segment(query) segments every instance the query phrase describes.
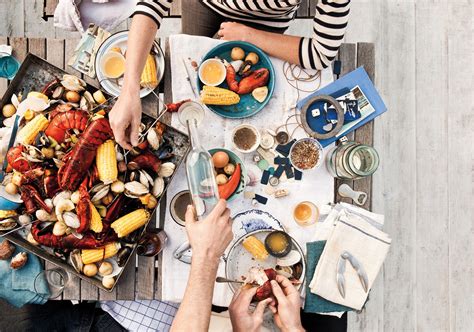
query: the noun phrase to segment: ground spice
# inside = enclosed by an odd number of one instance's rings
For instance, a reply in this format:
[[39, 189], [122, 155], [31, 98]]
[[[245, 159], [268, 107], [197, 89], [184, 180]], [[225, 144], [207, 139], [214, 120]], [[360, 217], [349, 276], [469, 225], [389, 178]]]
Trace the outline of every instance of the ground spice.
[[303, 141], [296, 143], [292, 150], [291, 159], [293, 165], [302, 170], [309, 169], [315, 167], [319, 160], [319, 151], [317, 146], [310, 141]]
[[233, 140], [236, 146], [240, 149], [245, 151], [246, 150], [250, 150], [255, 144], [257, 140], [257, 137], [253, 130], [249, 128], [241, 128], [236, 131], [234, 135]]

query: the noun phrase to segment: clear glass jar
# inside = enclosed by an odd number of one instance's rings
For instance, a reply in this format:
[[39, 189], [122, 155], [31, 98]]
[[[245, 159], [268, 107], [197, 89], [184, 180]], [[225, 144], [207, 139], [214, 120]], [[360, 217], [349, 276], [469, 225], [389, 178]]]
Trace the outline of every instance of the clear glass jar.
[[345, 141], [340, 144], [329, 151], [326, 157], [326, 166], [331, 175], [337, 178], [342, 179], [354, 180], [357, 179], [372, 175], [377, 169], [379, 165], [379, 157], [377, 151], [372, 147], [352, 141]]

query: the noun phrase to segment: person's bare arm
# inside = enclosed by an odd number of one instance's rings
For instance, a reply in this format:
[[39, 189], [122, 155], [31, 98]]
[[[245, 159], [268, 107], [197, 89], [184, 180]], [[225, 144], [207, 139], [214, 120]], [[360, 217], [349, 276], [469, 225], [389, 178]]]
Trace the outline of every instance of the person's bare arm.
[[221, 199], [212, 212], [203, 221], [196, 221], [193, 208], [189, 206], [186, 215], [186, 228], [190, 244], [193, 252], [192, 257], [191, 269], [184, 297], [172, 325], [171, 331], [208, 331], [210, 319], [213, 293], [216, 276], [220, 258], [229, 244], [233, 237], [230, 216], [230, 210], [226, 208], [226, 201]]
[[239, 40], [249, 42], [257, 46], [270, 55], [276, 57], [293, 64], [297, 64], [303, 67], [321, 70], [329, 66], [334, 59], [343, 40], [348, 21], [350, 4], [350, 0], [321, 0], [316, 6], [316, 13], [313, 23], [313, 33], [312, 37], [305, 37], [286, 35], [268, 32], [249, 27], [243, 24], [232, 22], [223, 22], [217, 36], [224, 40]]
[[154, 20], [147, 16], [143, 15], [135, 15], [132, 20], [132, 24], [129, 33], [129, 37], [127, 43], [126, 66], [123, 86], [120, 95], [109, 116], [111, 127], [114, 133], [115, 140], [124, 148], [129, 149], [138, 144], [138, 136], [142, 110], [140, 96], [140, 79], [146, 60], [147, 55], [150, 51], [153, 41], [157, 31], [157, 26]]

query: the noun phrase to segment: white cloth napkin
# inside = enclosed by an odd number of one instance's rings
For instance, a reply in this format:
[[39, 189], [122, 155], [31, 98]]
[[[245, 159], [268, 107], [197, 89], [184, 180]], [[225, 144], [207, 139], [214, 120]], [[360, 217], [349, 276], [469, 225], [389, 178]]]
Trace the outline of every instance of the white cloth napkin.
[[[334, 185], [334, 180], [323, 165], [318, 169], [308, 173], [304, 173], [302, 181], [288, 181], [281, 184], [280, 188], [287, 188], [290, 192], [289, 196], [279, 199], [272, 198], [265, 194], [263, 184], [246, 188], [269, 198], [268, 204], [255, 207], [270, 213], [282, 223], [290, 234], [305, 248], [305, 243], [313, 237], [316, 226], [300, 227], [293, 221], [292, 212], [293, 206], [301, 201], [309, 200], [320, 206], [333, 201]], [[283, 74], [283, 61], [271, 58], [276, 74], [276, 83], [273, 97], [263, 111], [250, 118], [239, 120], [227, 120], [211, 112], [206, 112], [205, 117], [199, 128], [200, 139], [203, 145], [207, 148], [223, 147], [231, 149], [230, 133], [234, 127], [242, 123], [250, 123], [261, 129], [269, 128], [274, 130], [283, 123], [289, 114], [289, 108], [297, 102], [297, 93], [287, 82]], [[186, 71], [182, 60], [190, 58], [198, 62], [211, 49], [222, 41], [205, 37], [182, 35], [174, 35], [170, 37], [173, 102], [194, 97], [189, 84], [186, 80]], [[168, 236], [168, 243], [163, 252], [162, 274], [163, 278], [163, 300], [167, 301], [180, 302], [183, 297], [188, 277], [190, 266], [173, 258], [173, 251], [187, 239], [185, 229], [177, 224], [171, 217], [167, 208], [164, 228]], [[167, 192], [168, 202], [176, 193], [187, 189], [186, 175], [183, 163]], [[213, 301], [215, 305], [228, 306], [232, 297], [232, 292], [227, 284], [216, 284]], [[241, 196], [229, 204], [233, 215], [246, 210], [252, 209], [251, 201]], [[332, 71], [329, 69], [322, 72], [322, 87], [333, 81]], [[248, 169], [253, 163], [252, 159], [253, 154], [239, 155]], [[186, 132], [186, 128], [180, 124], [176, 114], [172, 117], [172, 126]], [[219, 266], [218, 275], [225, 276], [225, 265], [223, 261]], [[315, 87], [302, 84], [301, 88], [307, 90]], [[298, 132], [297, 138], [302, 137], [304, 133]], [[195, 86], [196, 76], [191, 78]], [[308, 94], [301, 93], [301, 98]], [[190, 72], [194, 72], [191, 67]]]
[[137, 0], [117, 0], [113, 1], [107, 0], [60, 0], [54, 12], [54, 26], [63, 29], [71, 31], [78, 31], [83, 34], [91, 22], [107, 30], [112, 30], [129, 17], [133, 12]]
[[[368, 290], [371, 288], [388, 252], [391, 242], [389, 236], [380, 229], [383, 224], [383, 217], [346, 204], [339, 206], [332, 211], [324, 222], [328, 236], [327, 242], [310, 285], [311, 292], [316, 294], [330, 301], [359, 310], [363, 307], [367, 299], [368, 293], [364, 291], [357, 273], [348, 260], [346, 261], [345, 282], [345, 299], [340, 295], [336, 279], [337, 265], [342, 252], [347, 251], [357, 259], [367, 274], [368, 280]], [[322, 241], [325, 238], [317, 238]]]

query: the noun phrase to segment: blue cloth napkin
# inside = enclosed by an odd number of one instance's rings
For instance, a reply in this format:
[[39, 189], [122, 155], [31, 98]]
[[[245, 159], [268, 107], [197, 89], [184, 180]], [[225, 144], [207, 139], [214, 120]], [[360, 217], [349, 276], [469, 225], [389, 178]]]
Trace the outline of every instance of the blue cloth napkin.
[[[35, 290], [35, 279], [43, 269], [42, 265], [39, 259], [34, 255], [27, 253], [28, 257], [28, 261], [21, 269], [15, 270], [11, 269], [10, 266], [11, 259], [5, 260], [0, 260], [0, 297], [16, 307], [21, 307], [26, 304], [43, 304], [49, 299], [49, 289], [46, 280], [42, 275], [36, 283], [37, 290]], [[16, 250], [13, 256], [25, 250], [17, 246]]]
[[313, 277], [316, 267], [324, 248], [326, 241], [318, 241], [314, 242], [307, 242], [307, 261], [306, 278], [307, 282], [306, 289], [306, 293], [304, 311], [311, 313], [323, 313], [334, 312], [353, 311], [353, 309], [348, 307], [343, 306], [329, 301], [315, 294], [311, 293], [309, 286], [309, 284]]

